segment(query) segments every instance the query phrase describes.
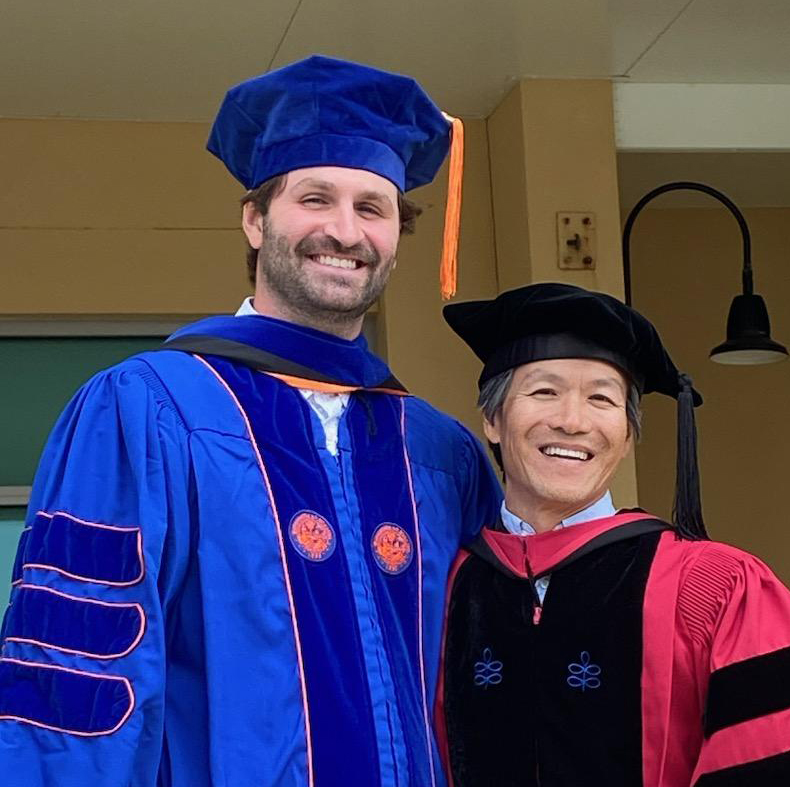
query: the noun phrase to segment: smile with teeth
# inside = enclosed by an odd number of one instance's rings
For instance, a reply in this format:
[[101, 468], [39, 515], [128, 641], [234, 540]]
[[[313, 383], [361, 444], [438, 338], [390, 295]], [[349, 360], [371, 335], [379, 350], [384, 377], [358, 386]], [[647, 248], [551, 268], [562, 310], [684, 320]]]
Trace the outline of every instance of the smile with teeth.
[[362, 267], [363, 263], [356, 259], [343, 258], [327, 255], [319, 254], [317, 255], [310, 255], [311, 259], [319, 264], [337, 268], [353, 270]]
[[539, 449], [545, 456], [554, 456], [581, 461], [588, 461], [594, 455], [586, 451], [574, 449], [566, 448], [560, 446], [549, 445]]

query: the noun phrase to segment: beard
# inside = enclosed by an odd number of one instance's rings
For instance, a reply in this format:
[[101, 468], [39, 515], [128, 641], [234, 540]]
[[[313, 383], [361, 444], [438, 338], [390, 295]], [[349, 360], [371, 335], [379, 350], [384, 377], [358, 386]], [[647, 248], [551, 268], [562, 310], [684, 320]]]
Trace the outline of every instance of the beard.
[[[394, 256], [384, 259], [368, 242], [346, 247], [328, 235], [311, 235], [301, 239], [292, 250], [286, 237], [274, 233], [269, 221], [265, 218], [263, 228], [263, 241], [258, 254], [258, 273], [268, 290], [292, 313], [317, 324], [335, 324], [355, 321], [367, 312], [384, 290], [395, 260]], [[368, 275], [359, 283], [351, 282], [339, 272], [334, 277], [329, 266], [320, 278], [307, 269], [307, 257], [317, 255], [353, 257], [363, 262]]]

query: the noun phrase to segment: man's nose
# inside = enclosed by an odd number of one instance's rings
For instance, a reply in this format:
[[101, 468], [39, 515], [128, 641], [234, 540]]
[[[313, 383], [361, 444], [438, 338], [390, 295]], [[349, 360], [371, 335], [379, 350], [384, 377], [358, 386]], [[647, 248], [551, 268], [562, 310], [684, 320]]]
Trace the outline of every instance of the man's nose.
[[352, 205], [341, 204], [334, 207], [327, 219], [324, 229], [324, 233], [332, 237], [345, 247], [351, 247], [361, 242], [365, 237], [363, 229], [361, 224], [362, 220]]
[[589, 431], [590, 425], [584, 397], [571, 394], [567, 394], [561, 397], [553, 414], [550, 424], [552, 428], [560, 430], [568, 434], [577, 434]]

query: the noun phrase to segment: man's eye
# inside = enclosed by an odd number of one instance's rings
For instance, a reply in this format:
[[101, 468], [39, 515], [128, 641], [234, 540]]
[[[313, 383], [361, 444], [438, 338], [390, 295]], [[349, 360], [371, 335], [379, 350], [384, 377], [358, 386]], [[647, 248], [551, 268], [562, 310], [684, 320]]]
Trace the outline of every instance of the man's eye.
[[310, 205], [323, 205], [327, 204], [327, 200], [323, 197], [316, 195], [310, 195], [303, 197], [300, 201], [301, 204]]
[[541, 388], [533, 391], [528, 394], [531, 396], [551, 396], [556, 395], [556, 390], [549, 388]]
[[608, 404], [614, 406], [618, 406], [616, 402], [612, 399], [602, 394], [595, 394], [590, 397], [591, 400]]
[[357, 210], [361, 213], [365, 213], [371, 215], [380, 216], [382, 215], [381, 210], [376, 206], [368, 203], [364, 203], [357, 206]]

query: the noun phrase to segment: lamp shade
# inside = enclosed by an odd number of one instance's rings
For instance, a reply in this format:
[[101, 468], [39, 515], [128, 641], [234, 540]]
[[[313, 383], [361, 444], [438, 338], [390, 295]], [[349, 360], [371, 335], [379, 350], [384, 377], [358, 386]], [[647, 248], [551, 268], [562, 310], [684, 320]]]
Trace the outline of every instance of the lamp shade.
[[711, 360], [718, 363], [733, 365], [754, 365], [772, 363], [786, 359], [789, 351], [782, 345], [772, 340], [770, 336], [770, 324], [766, 306], [762, 297], [754, 294], [741, 294], [734, 298], [729, 312], [727, 324], [727, 340], [713, 349], [710, 354]]

